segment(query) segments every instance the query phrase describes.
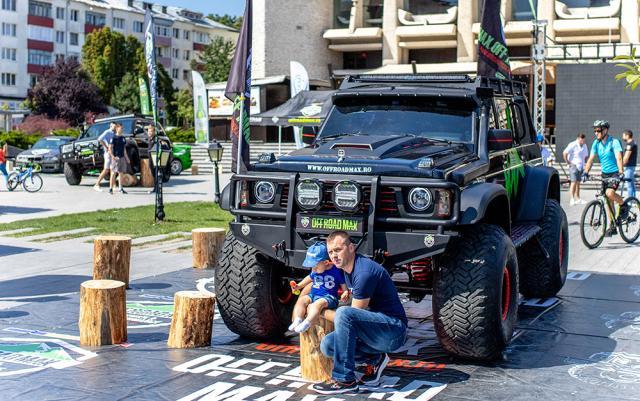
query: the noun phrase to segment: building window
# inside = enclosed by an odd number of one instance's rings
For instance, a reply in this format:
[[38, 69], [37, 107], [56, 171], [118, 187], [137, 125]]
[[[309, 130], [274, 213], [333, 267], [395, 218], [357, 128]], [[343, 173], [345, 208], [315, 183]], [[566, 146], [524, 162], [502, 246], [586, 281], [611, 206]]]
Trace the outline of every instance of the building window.
[[383, 7], [383, 0], [364, 0], [364, 27], [382, 27]]
[[[458, 6], [458, 0], [405, 0], [404, 5], [404, 9], [408, 11], [413, 14], [419, 15], [432, 14], [436, 14], [447, 13], [448, 9], [454, 6]], [[514, 3], [520, 0], [513, 0]]]
[[350, 19], [351, 9], [353, 4], [352, 0], [334, 0], [334, 4], [333, 8], [334, 12], [334, 28], [348, 28]]
[[64, 61], [65, 57], [65, 55], [63, 54], [56, 54], [55, 56], [55, 60], [56, 62], [60, 61]]
[[45, 65], [52, 65], [52, 53], [40, 50], [28, 49], [28, 64]]
[[529, 21], [534, 20], [534, 10], [537, 9], [538, 0], [512, 0], [512, 14], [511, 19], [517, 21]]
[[188, 70], [183, 70], [183, 80], [187, 81], [188, 80], [190, 71]]
[[124, 18], [120, 18], [114, 17], [113, 20], [113, 27], [117, 29], [124, 29], [125, 22]]
[[69, 44], [71, 45], [75, 45], [77, 46], [79, 41], [78, 38], [78, 33], [70, 33], [69, 40]]
[[1, 73], [0, 76], [0, 83], [4, 86], [15, 86], [16, 84], [16, 74], [12, 73]]
[[188, 61], [189, 59], [190, 61], [190, 51], [188, 50], [184, 50], [183, 53], [183, 59]]
[[51, 4], [35, 1], [31, 0], [29, 3], [29, 15], [51, 18], [51, 13], [52, 9]]
[[38, 83], [40, 79], [39, 75], [35, 74], [30, 74], [29, 77], [30, 83], [30, 87], [32, 87], [32, 88]]
[[183, 37], [185, 40], [189, 40], [190, 38], [190, 31], [186, 30], [184, 30], [183, 33]]
[[53, 42], [53, 29], [45, 27], [38, 26], [32, 25], [28, 25], [28, 39], [36, 40], [40, 41]]
[[68, 60], [70, 60], [72, 59], [76, 61], [79, 61], [80, 57], [80, 54], [78, 53], [69, 53], [67, 57]]
[[17, 49], [13, 48], [2, 48], [2, 59], [5, 60], [16, 61]]
[[106, 16], [105, 14], [90, 12], [86, 12], [85, 17], [85, 23], [90, 25], [97, 26], [104, 26], [106, 23]]
[[179, 69], [175, 68], [173, 68], [172, 71], [172, 78], [174, 79], [178, 79], [179, 73]]
[[178, 39], [179, 39], [180, 34], [180, 30], [177, 28], [173, 28], [173, 38]]
[[172, 51], [172, 58], [177, 59], [179, 59], [179, 49], [173, 48]]
[[64, 44], [64, 38], [65, 34], [64, 31], [56, 31], [56, 43], [62, 44], [63, 42]]
[[169, 28], [162, 26], [156, 26], [156, 33], [158, 36], [169, 37]]
[[367, 51], [363, 52], [343, 52], [343, 69], [363, 69], [376, 68], [382, 65], [382, 51]]
[[8, 11], [16, 11], [16, 0], [2, 0], [2, 9]]
[[70, 20], [73, 21], [78, 21], [78, 14], [79, 14], [78, 10], [73, 9], [71, 10], [70, 11]]
[[56, 19], [59, 19], [64, 20], [65, 18], [65, 9], [61, 7], [56, 7]]
[[196, 30], [195, 35], [194, 42], [202, 44], [204, 44], [208, 43], [208, 35], [209, 34], [197, 31]]
[[607, 0], [563, 0], [562, 2], [569, 8], [577, 8], [596, 7], [609, 6], [611, 1]]
[[2, 23], [2, 35], [5, 36], [9, 36], [16, 37], [16, 24], [4, 23]]
[[143, 31], [143, 22], [139, 21], [134, 21], [133, 24], [133, 31], [135, 32], [142, 33]]

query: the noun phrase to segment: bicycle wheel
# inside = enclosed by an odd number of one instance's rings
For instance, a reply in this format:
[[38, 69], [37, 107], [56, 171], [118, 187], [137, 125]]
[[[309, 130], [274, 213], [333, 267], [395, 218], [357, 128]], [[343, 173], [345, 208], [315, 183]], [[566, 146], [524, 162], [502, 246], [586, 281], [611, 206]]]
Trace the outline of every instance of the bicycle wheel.
[[623, 240], [628, 243], [632, 243], [636, 241], [640, 235], [640, 201], [634, 197], [629, 197], [623, 203], [628, 207], [629, 213], [628, 218], [623, 221], [620, 221], [619, 226], [619, 231]]
[[30, 176], [25, 177], [23, 181], [22, 180], [22, 185], [25, 191], [30, 192], [35, 192], [39, 191], [42, 187], [43, 183], [43, 181], [39, 174], [35, 173], [34, 173]]
[[593, 249], [599, 246], [602, 242], [605, 236], [607, 225], [607, 218], [603, 203], [597, 200], [593, 200], [587, 204], [582, 214], [580, 222], [580, 232], [582, 241], [587, 248]]
[[10, 191], [14, 191], [12, 190], [16, 189], [19, 184], [19, 177], [18, 173], [14, 172], [13, 172], [8, 176], [7, 183], [7, 189]]

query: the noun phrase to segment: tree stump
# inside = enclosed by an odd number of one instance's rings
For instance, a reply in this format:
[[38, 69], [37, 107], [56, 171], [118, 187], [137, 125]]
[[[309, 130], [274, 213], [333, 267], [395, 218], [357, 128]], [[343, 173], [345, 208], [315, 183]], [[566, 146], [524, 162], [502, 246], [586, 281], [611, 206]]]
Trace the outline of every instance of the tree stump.
[[129, 286], [129, 276], [131, 248], [131, 238], [124, 236], [98, 236], [94, 241], [94, 261], [93, 280], [100, 280], [105, 279], [123, 281], [127, 289]]
[[197, 165], [192, 165], [191, 170], [191, 174], [193, 175], [197, 175], [199, 174], [199, 170]]
[[174, 310], [167, 345], [171, 348], [188, 348], [208, 346], [211, 344], [212, 329], [214, 313], [215, 298], [210, 295], [204, 294], [198, 291], [180, 291], [174, 294]]
[[149, 188], [154, 187], [154, 180], [153, 173], [150, 167], [150, 159], [146, 158], [140, 160], [140, 164], [141, 176], [140, 183], [142, 187], [147, 187]]
[[324, 356], [319, 348], [322, 340], [326, 335], [334, 330], [334, 326], [332, 322], [322, 317], [320, 317], [317, 323], [311, 326], [307, 331], [300, 334], [300, 352], [301, 376], [305, 379], [317, 382], [323, 382], [331, 379], [331, 375], [333, 368], [333, 360]]
[[119, 281], [111, 280], [91, 280], [82, 282], [80, 292], [80, 309], [79, 320], [80, 344], [86, 346], [97, 346], [123, 343], [127, 341], [127, 326], [126, 305], [125, 284]]
[[218, 255], [223, 246], [225, 235], [225, 230], [220, 228], [200, 228], [192, 230], [192, 253], [193, 267], [203, 269], [216, 267]]

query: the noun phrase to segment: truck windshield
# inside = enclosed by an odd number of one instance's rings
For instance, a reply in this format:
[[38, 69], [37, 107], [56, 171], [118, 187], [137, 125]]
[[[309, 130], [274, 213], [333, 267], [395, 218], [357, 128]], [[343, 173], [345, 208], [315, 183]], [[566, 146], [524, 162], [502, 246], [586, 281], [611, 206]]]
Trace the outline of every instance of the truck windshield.
[[378, 136], [401, 135], [414, 135], [427, 138], [448, 140], [454, 142], [472, 142], [474, 121], [473, 114], [477, 107], [474, 102], [457, 99], [445, 99], [426, 97], [395, 97], [386, 96], [378, 97], [337, 99], [317, 139], [327, 136], [338, 136], [342, 134], [374, 135]]

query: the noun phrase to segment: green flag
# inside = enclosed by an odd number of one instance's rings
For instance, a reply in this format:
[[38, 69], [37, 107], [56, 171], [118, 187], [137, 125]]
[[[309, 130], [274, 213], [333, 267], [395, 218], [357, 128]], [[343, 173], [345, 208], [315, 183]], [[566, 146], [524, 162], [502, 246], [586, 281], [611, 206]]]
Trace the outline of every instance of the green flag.
[[139, 87], [140, 97], [141, 115], [151, 115], [149, 100], [149, 94], [146, 82], [142, 77], [139, 77]]

